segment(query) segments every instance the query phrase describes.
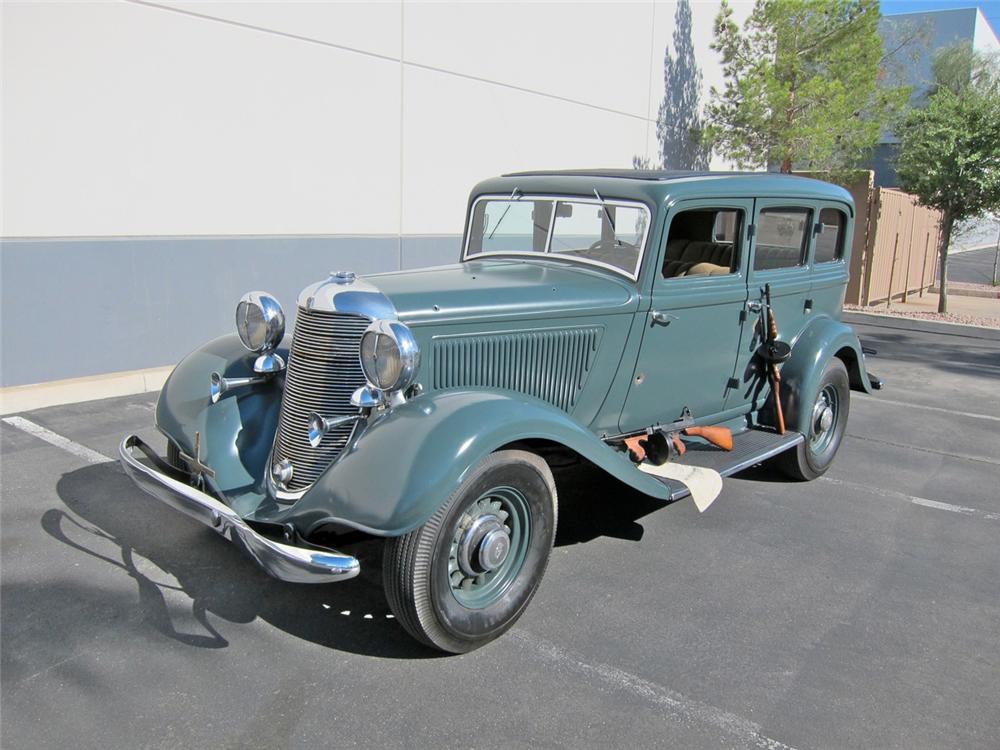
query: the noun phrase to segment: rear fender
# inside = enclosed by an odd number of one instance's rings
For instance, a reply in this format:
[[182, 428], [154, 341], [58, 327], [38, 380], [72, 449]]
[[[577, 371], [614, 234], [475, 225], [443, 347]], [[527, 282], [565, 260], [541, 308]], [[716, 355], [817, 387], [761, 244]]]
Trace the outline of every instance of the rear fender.
[[567, 447], [639, 491], [667, 500], [670, 492], [656, 480], [638, 471], [624, 454], [612, 448], [566, 414], [548, 404], [513, 393], [488, 390], [467, 390], [430, 393], [414, 398], [364, 428], [334, 464], [294, 506], [294, 523], [307, 534], [323, 523], [338, 523], [381, 536], [399, 536], [421, 525], [447, 500], [468, 474], [486, 456], [505, 445], [525, 439], [544, 439]]
[[842, 359], [848, 371], [852, 389], [868, 393], [872, 392], [858, 336], [850, 326], [828, 317], [821, 317], [813, 320], [793, 344], [791, 358], [781, 368], [781, 392], [786, 424], [789, 428], [809, 435], [811, 407], [817, 396], [821, 379], [828, 361], [834, 356]]

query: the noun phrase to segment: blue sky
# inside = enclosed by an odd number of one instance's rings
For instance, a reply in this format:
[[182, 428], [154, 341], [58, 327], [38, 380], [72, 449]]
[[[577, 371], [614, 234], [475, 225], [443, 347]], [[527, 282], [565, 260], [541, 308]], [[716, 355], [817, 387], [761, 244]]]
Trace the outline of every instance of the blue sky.
[[881, 0], [881, 12], [885, 15], [903, 13], [976, 7], [980, 8], [995, 32], [1000, 36], [1000, 0], [938, 0]]

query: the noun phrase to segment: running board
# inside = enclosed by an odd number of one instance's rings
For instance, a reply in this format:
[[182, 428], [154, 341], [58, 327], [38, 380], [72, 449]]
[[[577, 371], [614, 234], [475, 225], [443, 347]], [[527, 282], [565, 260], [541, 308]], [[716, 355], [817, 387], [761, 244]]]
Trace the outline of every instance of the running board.
[[[805, 440], [801, 433], [790, 431], [782, 435], [763, 429], [751, 429], [733, 435], [734, 448], [730, 451], [724, 451], [699, 439], [685, 438], [686, 454], [673, 459], [676, 463], [712, 469], [724, 477], [735, 474], [792, 448]], [[674, 480], [655, 477], [671, 490], [671, 501], [682, 499], [690, 494], [686, 486]]]

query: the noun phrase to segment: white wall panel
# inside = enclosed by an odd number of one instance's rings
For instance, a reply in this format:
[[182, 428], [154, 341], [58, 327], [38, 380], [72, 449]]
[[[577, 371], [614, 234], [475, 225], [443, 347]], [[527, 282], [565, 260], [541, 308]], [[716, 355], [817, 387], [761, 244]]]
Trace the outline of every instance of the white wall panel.
[[406, 60], [493, 80], [645, 117], [647, 108], [650, 33], [652, 2], [541, 3], [487, 2], [407, 2], [404, 7], [404, 55]]
[[3, 233], [8, 236], [66, 236], [220, 234], [394, 233], [399, 229], [399, 64], [141, 5], [123, 3], [5, 4], [3, 8]]
[[985, 54], [995, 54], [1000, 51], [1000, 41], [982, 11], [977, 9], [976, 13], [975, 26], [973, 41], [973, 48]]
[[158, 4], [294, 35], [320, 40], [398, 59], [400, 51], [401, 33], [400, 28], [401, 6], [398, 0], [380, 0], [364, 2], [317, 0], [298, 2], [288, 0], [247, 2], [241, 0], [201, 1], [158, 0]]
[[[650, 117], [655, 119], [666, 94], [665, 67], [665, 53], [669, 52], [673, 59], [677, 59], [680, 47], [688, 43], [693, 51], [697, 70], [701, 77], [699, 98], [697, 103], [699, 112], [703, 112], [709, 97], [710, 88], [714, 86], [721, 89], [724, 81], [719, 56], [710, 46], [714, 38], [713, 23], [719, 9], [718, 3], [693, 0], [689, 3], [690, 33], [680, 24], [682, 11], [677, 0], [656, 0], [652, 61], [652, 73], [649, 92]], [[754, 6], [752, 0], [734, 0], [730, 3], [733, 8], [735, 18], [741, 25]], [[651, 126], [650, 153], [654, 166], [658, 166], [659, 143], [656, 138], [656, 123]], [[713, 169], [731, 169], [732, 165], [718, 157], [712, 157], [709, 166]], [[683, 83], [675, 77], [669, 82], [677, 90]]]
[[630, 167], [633, 154], [643, 151], [646, 135], [646, 121], [479, 82], [407, 67], [404, 86], [403, 199], [402, 232], [418, 234], [461, 232], [469, 191], [476, 182], [488, 177], [517, 170], [599, 167]]

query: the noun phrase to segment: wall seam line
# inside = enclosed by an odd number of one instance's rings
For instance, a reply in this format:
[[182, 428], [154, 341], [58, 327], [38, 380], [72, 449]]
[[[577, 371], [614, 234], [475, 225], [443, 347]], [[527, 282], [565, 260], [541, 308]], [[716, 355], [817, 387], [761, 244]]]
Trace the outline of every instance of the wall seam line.
[[403, 60], [392, 56], [352, 47], [346, 45], [264, 27], [152, 2], [148, 0], [121, 0], [123, 2], [219, 23], [327, 47], [419, 69], [508, 89], [609, 113], [642, 121], [650, 120], [646, 116], [547, 92], [539, 91], [522, 86], [426, 64]]

